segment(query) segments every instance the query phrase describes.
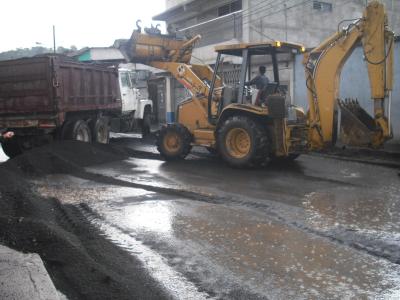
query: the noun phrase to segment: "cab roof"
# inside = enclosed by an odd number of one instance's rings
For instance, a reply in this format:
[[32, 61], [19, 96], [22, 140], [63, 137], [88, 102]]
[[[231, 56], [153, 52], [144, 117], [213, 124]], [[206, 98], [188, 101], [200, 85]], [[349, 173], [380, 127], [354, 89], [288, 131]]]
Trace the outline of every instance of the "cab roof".
[[301, 53], [305, 52], [305, 47], [300, 44], [286, 42], [276, 41], [271, 42], [255, 43], [244, 43], [225, 45], [220, 45], [215, 47], [215, 51], [219, 53], [224, 54], [238, 56], [242, 56], [242, 52], [244, 49], [248, 49], [250, 55], [260, 55], [269, 54], [273, 52], [278, 53]]

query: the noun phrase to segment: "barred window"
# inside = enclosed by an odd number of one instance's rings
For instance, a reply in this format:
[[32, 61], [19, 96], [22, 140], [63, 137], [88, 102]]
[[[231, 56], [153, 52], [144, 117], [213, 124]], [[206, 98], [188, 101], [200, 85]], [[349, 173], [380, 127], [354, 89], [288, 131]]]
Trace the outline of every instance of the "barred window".
[[313, 1], [313, 9], [317, 10], [321, 12], [332, 12], [332, 10], [333, 8], [331, 3], [324, 2], [318, 1]]
[[240, 0], [238, 0], [222, 6], [218, 8], [218, 16], [222, 16], [238, 11], [242, 9], [242, 1]]

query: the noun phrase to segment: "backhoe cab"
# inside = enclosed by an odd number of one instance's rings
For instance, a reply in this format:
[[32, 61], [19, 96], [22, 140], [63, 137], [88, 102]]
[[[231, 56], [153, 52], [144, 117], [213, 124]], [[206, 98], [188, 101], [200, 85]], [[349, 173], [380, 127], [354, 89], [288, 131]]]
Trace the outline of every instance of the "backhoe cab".
[[[306, 150], [306, 122], [303, 110], [292, 106], [287, 98], [285, 87], [280, 84], [278, 61], [290, 59], [291, 55], [305, 52], [304, 46], [297, 44], [276, 41], [268, 43], [253, 43], [216, 46], [217, 57], [214, 69], [214, 76], [210, 86], [211, 91], [208, 97], [208, 109], [209, 123], [215, 126], [215, 143], [210, 146], [218, 150], [224, 159], [233, 166], [259, 165], [270, 159], [279, 158], [296, 158], [298, 154]], [[262, 91], [256, 90], [245, 84], [251, 80], [253, 71], [257, 70], [260, 65], [266, 66], [272, 75], [269, 83]], [[233, 61], [240, 64], [240, 68], [232, 70], [232, 65], [221, 65], [227, 61]], [[255, 105], [255, 99], [262, 96], [261, 105]], [[216, 87], [218, 78], [222, 79], [223, 85]], [[293, 130], [299, 136], [295, 137], [289, 132]], [[288, 122], [289, 109], [293, 118]]]

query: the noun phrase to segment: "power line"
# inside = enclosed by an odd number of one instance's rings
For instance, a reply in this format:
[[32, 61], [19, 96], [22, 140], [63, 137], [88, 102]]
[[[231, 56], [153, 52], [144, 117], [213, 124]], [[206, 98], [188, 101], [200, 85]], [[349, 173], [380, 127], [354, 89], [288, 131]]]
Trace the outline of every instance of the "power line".
[[[240, 13], [240, 17], [242, 18], [249, 17], [257, 13], [258, 14], [261, 12], [265, 11], [269, 11], [274, 7], [276, 7], [283, 3], [287, 1], [294, 1], [292, 0], [283, 0], [282, 2], [278, 3], [275, 5], [273, 5], [274, 0], [270, 0], [272, 1], [266, 3], [260, 2], [254, 6], [241, 11]], [[235, 15], [239, 15], [239, 13], [232, 13], [226, 21], [220, 22], [219, 23], [220, 26], [224, 24], [230, 23], [230, 22], [235, 20]], [[210, 23], [219, 19], [221, 18], [219, 17], [208, 21], [205, 22]], [[251, 11], [255, 9], [259, 10], [257, 12], [253, 11]], [[245, 11], [250, 11], [246, 14], [244, 14]], [[189, 26], [191, 27], [195, 27], [198, 25], [192, 25], [194, 26]], [[183, 29], [179, 30], [177, 31], [186, 31]], [[260, 6], [258, 5], [263, 4], [265, 5]]]
[[[249, 17], [247, 21], [243, 22], [242, 22], [241, 26], [254, 22], [254, 23], [258, 21], [263, 18], [276, 14], [285, 10], [288, 10], [307, 3], [314, 0], [305, 0], [301, 2], [285, 8], [275, 11], [272, 12], [272, 8], [275, 7], [279, 6], [286, 2], [286, 0], [284, 0], [274, 5], [269, 7], [269, 9], [265, 11], [267, 12], [271, 12], [260, 16], [253, 20], [252, 21]], [[207, 32], [203, 34], [206, 35], [217, 33], [223, 28], [219, 27], [218, 29]], [[247, 16], [261, 13], [258, 10], [257, 12], [253, 12]], [[222, 25], [225, 23], [221, 24]]]
[[[272, 9], [278, 6], [287, 1], [287, 0], [284, 0], [274, 5], [272, 4], [273, 0], [269, 2], [260, 7], [259, 4], [263, 2], [261, 2], [257, 5], [251, 7], [251, 9], [258, 8], [263, 8], [263, 9], [255, 11], [250, 11], [249, 13], [241, 15], [242, 21], [245, 17], [249, 17], [249, 21], [251, 15], [258, 14], [261, 12], [265, 12], [272, 11]], [[205, 36], [209, 36], [211, 34], [218, 33], [221, 29], [225, 29], [226, 26], [232, 26], [232, 21], [235, 22], [235, 16], [233, 16], [234, 17], [233, 19], [229, 19], [223, 22], [219, 22], [218, 27], [216, 30], [212, 30], [207, 32], [203, 32], [201, 33]], [[241, 22], [241, 27], [246, 23]], [[191, 31], [187, 32], [191, 35], [193, 35]], [[249, 8], [245, 10], [249, 10], [250, 8]]]
[[[245, 15], [247, 15], [243, 12], [250, 11], [248, 14], [252, 14], [250, 10], [252, 10], [255, 8], [261, 9], [273, 3], [272, 2], [275, 0], [269, 0], [271, 1], [266, 3], [262, 1], [261, 1], [252, 7], [251, 8], [243, 9], [242, 10], [233, 12], [227, 15], [220, 16], [216, 18], [197, 24], [195, 24], [186, 28], [180, 29], [177, 30], [180, 31], [184, 31], [191, 28], [196, 27], [204, 23], [210, 23], [222, 18], [231, 17], [237, 14], [242, 14], [242, 16]], [[221, 22], [223, 23], [227, 23], [232, 20], [226, 20], [225, 22]]]
[[[307, 3], [312, 1], [314, 0], [305, 0], [303, 1], [288, 7], [272, 12], [263, 15], [253, 20], [247, 20], [246, 22], [242, 22], [241, 26], [248, 24], [255, 23], [259, 20], [266, 17], [276, 14], [277, 14], [283, 11], [287, 11], [291, 9]], [[219, 32], [222, 28], [220, 28], [215, 30], [206, 32], [205, 35], [207, 35]], [[340, 0], [339, 1], [344, 3], [341, 4], [353, 2], [350, 0]], [[277, 22], [266, 24], [266, 26], [280, 23], [283, 21], [278, 21], [280, 22]], [[307, 13], [308, 14], [303, 14], [303, 17], [309, 15], [313, 14], [312, 10], [311, 12]], [[278, 5], [283, 3], [286, 1], [283, 1], [277, 4]], [[267, 38], [271, 39], [271, 37], [266, 36]], [[257, 33], [261, 34], [260, 32]], [[272, 10], [267, 10], [270, 11]]]
[[[336, 0], [335, 4], [337, 5], [339, 3], [336, 2], [343, 2], [342, 3], [341, 5], [350, 3], [353, 1], [351, 0]], [[311, 15], [315, 15], [316, 14], [312, 11], [309, 12], [305, 14], [302, 14], [302, 16], [303, 18]], [[277, 22], [269, 23], [265, 24], [266, 26], [279, 24], [283, 21], [279, 21]], [[351, 19], [348, 21], [351, 21], [359, 19], [359, 18], [355, 19]], [[295, 13], [295, 11], [291, 11], [294, 13]], [[342, 20], [345, 21], [347, 20]]]

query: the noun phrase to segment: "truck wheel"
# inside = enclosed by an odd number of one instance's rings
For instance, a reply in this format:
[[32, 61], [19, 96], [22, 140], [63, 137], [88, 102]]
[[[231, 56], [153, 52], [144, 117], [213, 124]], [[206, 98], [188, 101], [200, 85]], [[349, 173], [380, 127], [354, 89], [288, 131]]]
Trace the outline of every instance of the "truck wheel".
[[144, 137], [149, 135], [151, 130], [151, 111], [147, 108], [145, 108], [145, 110], [142, 122], [142, 129], [141, 127], [142, 132], [142, 136]]
[[220, 152], [223, 159], [230, 165], [234, 167], [242, 167], [257, 166], [264, 162], [268, 156], [268, 140], [266, 130], [259, 124], [251, 118], [244, 116], [234, 116], [227, 119], [218, 131], [218, 137], [217, 139], [219, 152]]
[[71, 140], [75, 140], [85, 142], [91, 142], [92, 140], [91, 132], [89, 127], [85, 121], [81, 120], [76, 120], [78, 121], [73, 121], [69, 123], [65, 124], [65, 127], [63, 131], [62, 138], [64, 139]]
[[109, 143], [110, 133], [110, 131], [108, 119], [104, 117], [100, 117], [95, 119], [90, 122], [89, 126], [91, 130], [92, 137], [92, 141], [96, 143], [100, 143], [107, 144]]
[[17, 138], [14, 137], [14, 138], [7, 140], [6, 140], [1, 143], [4, 153], [10, 158], [12, 158], [18, 155], [22, 154], [23, 150], [18, 141]]
[[192, 137], [188, 129], [180, 124], [169, 124], [169, 125], [162, 127], [157, 138], [157, 148], [161, 155], [165, 160], [173, 160], [184, 159], [189, 153], [191, 149], [191, 145]]

